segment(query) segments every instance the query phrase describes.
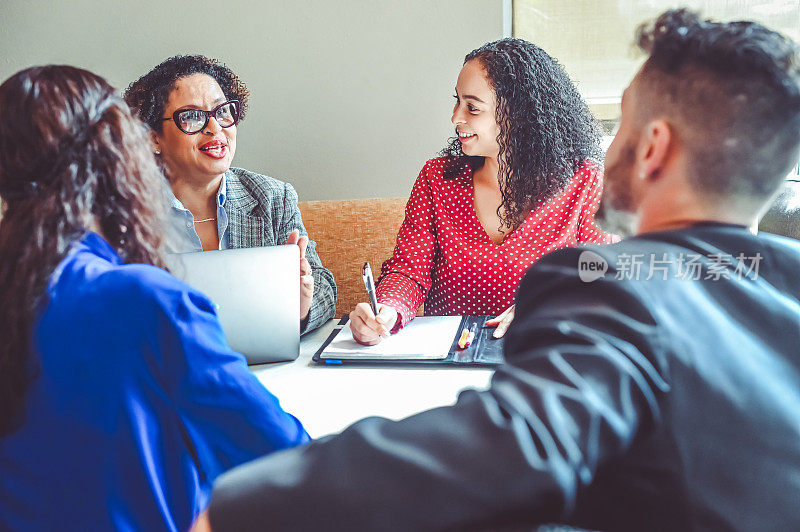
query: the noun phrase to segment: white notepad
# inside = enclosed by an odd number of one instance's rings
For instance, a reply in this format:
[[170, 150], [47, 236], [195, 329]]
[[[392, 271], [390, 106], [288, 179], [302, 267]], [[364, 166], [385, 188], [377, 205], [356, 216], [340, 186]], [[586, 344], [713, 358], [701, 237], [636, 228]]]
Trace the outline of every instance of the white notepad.
[[362, 359], [411, 360], [442, 360], [447, 357], [461, 322], [461, 316], [427, 316], [415, 318], [399, 332], [383, 339], [379, 344], [372, 346], [364, 346], [356, 342], [353, 338], [349, 322], [343, 326], [336, 336], [320, 355], [320, 359]]

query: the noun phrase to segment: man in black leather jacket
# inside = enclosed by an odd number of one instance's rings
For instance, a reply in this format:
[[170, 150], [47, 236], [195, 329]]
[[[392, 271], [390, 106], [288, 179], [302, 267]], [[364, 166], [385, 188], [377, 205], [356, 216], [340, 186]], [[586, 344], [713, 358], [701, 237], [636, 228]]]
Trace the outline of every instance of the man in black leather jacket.
[[755, 23], [709, 23], [686, 11], [670, 11], [639, 31], [638, 42], [650, 56], [623, 95], [621, 128], [607, 154], [604, 214], [619, 231], [629, 226], [637, 235], [617, 244], [560, 250], [545, 257], [528, 272], [517, 294], [516, 319], [506, 337], [506, 365], [498, 370], [488, 391], [464, 391], [455, 406], [435, 409], [398, 422], [373, 418], [362, 420], [338, 435], [244, 465], [217, 481], [208, 515], [213, 530], [456, 530], [522, 528], [552, 521], [602, 530], [800, 530], [800, 242], [750, 232], [797, 158], [800, 139], [800, 63], [794, 43]]

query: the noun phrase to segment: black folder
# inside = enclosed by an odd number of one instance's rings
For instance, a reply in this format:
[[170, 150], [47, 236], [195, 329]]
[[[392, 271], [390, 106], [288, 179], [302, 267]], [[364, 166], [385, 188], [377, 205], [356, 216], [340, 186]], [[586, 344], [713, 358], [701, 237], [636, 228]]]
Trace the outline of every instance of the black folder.
[[[492, 336], [495, 329], [485, 326], [486, 321], [490, 320], [494, 316], [463, 316], [446, 358], [430, 360], [413, 359], [383, 358], [377, 355], [373, 358], [365, 358], [351, 359], [321, 358], [321, 355], [347, 322], [349, 316], [345, 315], [340, 321], [323, 344], [314, 355], [312, 359], [317, 364], [326, 366], [359, 365], [363, 366], [376, 365], [386, 366], [399, 365], [404, 367], [411, 366], [474, 367], [493, 367], [503, 363], [503, 338], [496, 339]], [[475, 337], [470, 345], [464, 349], [458, 349], [458, 340], [464, 328], [469, 328], [474, 322], [476, 326]]]

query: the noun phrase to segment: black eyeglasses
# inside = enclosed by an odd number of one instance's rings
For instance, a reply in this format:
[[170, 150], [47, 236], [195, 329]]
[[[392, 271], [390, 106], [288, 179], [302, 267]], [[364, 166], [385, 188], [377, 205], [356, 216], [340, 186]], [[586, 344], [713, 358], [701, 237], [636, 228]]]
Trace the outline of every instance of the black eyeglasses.
[[175, 111], [171, 117], [163, 118], [163, 121], [173, 120], [179, 130], [186, 134], [192, 135], [200, 132], [205, 129], [208, 124], [210, 117], [214, 117], [218, 124], [223, 128], [227, 128], [236, 124], [239, 120], [240, 108], [240, 100], [229, 100], [208, 111], [200, 109], [184, 109]]

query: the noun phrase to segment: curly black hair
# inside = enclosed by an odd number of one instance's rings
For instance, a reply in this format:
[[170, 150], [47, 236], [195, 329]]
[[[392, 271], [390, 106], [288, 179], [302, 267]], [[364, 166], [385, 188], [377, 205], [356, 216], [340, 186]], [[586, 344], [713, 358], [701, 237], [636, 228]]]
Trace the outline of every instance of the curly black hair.
[[[577, 89], [559, 63], [539, 47], [522, 39], [506, 38], [483, 45], [464, 58], [464, 64], [474, 59], [480, 61], [496, 97], [496, 121], [500, 128], [499, 143], [499, 178], [502, 200], [497, 212], [504, 226], [516, 227], [523, 221], [527, 213], [562, 190], [587, 159], [603, 160], [600, 144], [601, 129]], [[444, 178], [453, 178], [463, 166], [464, 153], [457, 135], [450, 138], [448, 145], [439, 154], [451, 158], [444, 172]], [[475, 170], [483, 164], [483, 157], [467, 157], [467, 163]]]
[[636, 87], [640, 121], [659, 116], [677, 124], [689, 162], [689, 178], [699, 191], [717, 196], [734, 195], [759, 201], [773, 195], [797, 160], [800, 140], [800, 56], [797, 44], [786, 37], [755, 22], [737, 21], [724, 23], [701, 19], [697, 13], [684, 9], [666, 11], [653, 22], [644, 24], [636, 30], [636, 43], [649, 56], [633, 83]]
[[0, 436], [12, 432], [22, 419], [26, 391], [36, 372], [35, 358], [30, 351], [33, 325], [51, 274], [70, 249], [96, 222], [106, 240], [125, 261], [166, 267], [163, 237], [167, 205], [159, 191], [164, 178], [149, 148], [148, 132], [113, 88], [102, 78], [88, 71], [68, 66], [31, 67], [14, 75], [0, 85], [0, 105], [5, 119], [0, 122], [0, 197], [3, 201], [3, 218], [0, 224], [0, 325], [3, 337], [0, 347]]
[[167, 59], [155, 67], [149, 72], [129, 85], [124, 94], [124, 99], [131, 108], [137, 112], [140, 119], [156, 132], [161, 132], [163, 124], [163, 116], [165, 108], [176, 81], [184, 77], [199, 73], [205, 74], [215, 79], [220, 86], [227, 99], [238, 99], [241, 103], [240, 120], [244, 119], [248, 105], [249, 91], [244, 83], [226, 66], [215, 59], [199, 55], [177, 55]]

